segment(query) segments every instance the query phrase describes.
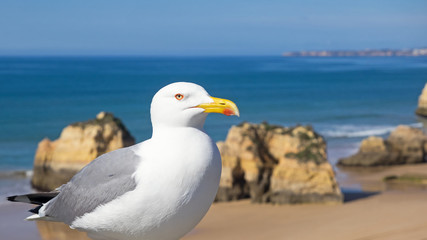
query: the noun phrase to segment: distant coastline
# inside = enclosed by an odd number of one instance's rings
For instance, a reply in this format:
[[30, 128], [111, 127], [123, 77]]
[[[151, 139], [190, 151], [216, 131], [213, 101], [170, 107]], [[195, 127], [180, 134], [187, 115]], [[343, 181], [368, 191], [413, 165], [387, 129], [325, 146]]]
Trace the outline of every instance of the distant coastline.
[[330, 51], [326, 50], [318, 51], [306, 51], [284, 52], [281, 56], [288, 57], [359, 57], [357, 56], [366, 57], [382, 57], [405, 56], [415, 57], [422, 56], [427, 56], [427, 48], [414, 48], [412, 49], [395, 50], [391, 49], [377, 49], [355, 50], [334, 50]]

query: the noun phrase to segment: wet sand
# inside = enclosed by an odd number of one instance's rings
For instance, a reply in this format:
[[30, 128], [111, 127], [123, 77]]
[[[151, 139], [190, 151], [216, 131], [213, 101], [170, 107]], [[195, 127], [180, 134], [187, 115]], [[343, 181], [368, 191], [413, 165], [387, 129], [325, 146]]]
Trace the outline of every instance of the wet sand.
[[[408, 173], [427, 173], [427, 164], [400, 166], [366, 170], [356, 169], [344, 170], [349, 175], [347, 182], [342, 183], [343, 187], [360, 184], [362, 188], [370, 192], [353, 192], [346, 193], [346, 202], [338, 205], [284, 205], [283, 206], [252, 204], [247, 200], [225, 203], [215, 203], [200, 224], [183, 239], [187, 240], [196, 239], [322, 239], [353, 239], [357, 240], [386, 239], [427, 239], [427, 191], [421, 188], [395, 189], [387, 187], [382, 180], [384, 176]], [[26, 239], [33, 240], [59, 240], [86, 239], [85, 234], [70, 229], [63, 224], [44, 222], [30, 222], [22, 220], [28, 215], [28, 205], [10, 203], [0, 205], [0, 227], [1, 239], [16, 240]]]
[[23, 204], [19, 204], [7, 203], [2, 202], [2, 205], [0, 205], [0, 239], [15, 240], [36, 239], [40, 239], [39, 233], [36, 224], [33, 222], [28, 222], [24, 220], [26, 216], [30, 216], [27, 211], [29, 208]]

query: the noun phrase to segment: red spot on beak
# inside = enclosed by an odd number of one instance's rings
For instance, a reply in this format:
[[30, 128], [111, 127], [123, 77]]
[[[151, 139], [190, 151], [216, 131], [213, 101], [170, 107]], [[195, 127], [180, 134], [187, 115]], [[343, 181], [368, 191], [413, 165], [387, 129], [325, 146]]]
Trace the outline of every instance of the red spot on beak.
[[234, 111], [228, 108], [226, 108], [223, 110], [223, 114], [227, 116], [234, 115]]

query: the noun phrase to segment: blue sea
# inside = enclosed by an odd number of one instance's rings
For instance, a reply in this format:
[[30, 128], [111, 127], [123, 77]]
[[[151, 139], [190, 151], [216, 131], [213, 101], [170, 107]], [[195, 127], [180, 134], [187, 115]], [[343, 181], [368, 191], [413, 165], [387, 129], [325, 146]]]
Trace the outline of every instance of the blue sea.
[[420, 93], [427, 81], [427, 57], [329, 58], [238, 57], [0, 57], [0, 196], [29, 190], [28, 178], [16, 176], [13, 172], [31, 170], [33, 159], [38, 142], [45, 138], [56, 139], [64, 127], [71, 123], [91, 119], [100, 111], [112, 112], [123, 121], [137, 141], [143, 141], [151, 136], [149, 109], [151, 98], [160, 88], [172, 82], [183, 81], [193, 82], [201, 85], [213, 96], [231, 99], [239, 106], [241, 118], [210, 114], [206, 123], [206, 131], [217, 141], [225, 139], [229, 127], [244, 121], [259, 123], [264, 121], [285, 126], [308, 124], [325, 137], [328, 143], [329, 159], [334, 165], [338, 158], [349, 155], [357, 150], [360, 140], [371, 135], [385, 136], [399, 124], [409, 124], [416, 127], [422, 127], [414, 113]]

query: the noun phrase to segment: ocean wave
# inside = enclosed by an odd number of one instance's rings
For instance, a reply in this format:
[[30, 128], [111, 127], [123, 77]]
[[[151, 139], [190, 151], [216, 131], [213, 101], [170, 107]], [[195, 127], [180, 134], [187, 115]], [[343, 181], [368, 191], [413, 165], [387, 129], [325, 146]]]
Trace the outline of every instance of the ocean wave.
[[0, 179], [17, 178], [29, 178], [32, 176], [33, 172], [32, 170], [13, 170], [9, 171], [0, 171]]
[[[386, 135], [387, 134], [394, 130], [398, 126], [380, 126], [354, 125], [335, 125], [337, 126], [332, 126], [323, 130], [319, 130], [321, 134], [326, 137], [337, 138], [355, 138], [359, 137], [378, 136]], [[412, 124], [408, 124], [409, 126], [417, 128], [421, 128], [423, 126], [422, 123], [414, 123]]]

